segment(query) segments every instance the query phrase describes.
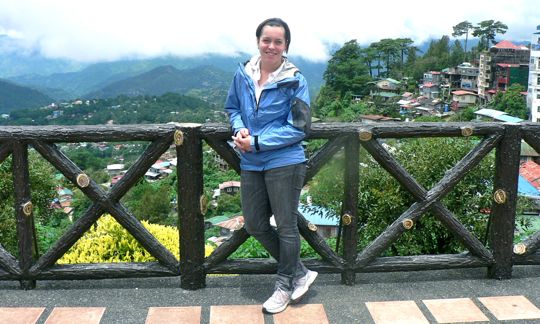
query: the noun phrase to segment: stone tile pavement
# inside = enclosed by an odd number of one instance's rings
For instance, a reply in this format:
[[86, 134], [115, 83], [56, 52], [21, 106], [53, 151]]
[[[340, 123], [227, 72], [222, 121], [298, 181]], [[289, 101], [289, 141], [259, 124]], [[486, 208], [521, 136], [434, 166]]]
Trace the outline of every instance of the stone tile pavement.
[[265, 323], [269, 324], [302, 323], [317, 324], [338, 323], [540, 323], [540, 266], [514, 267], [513, 279], [500, 281], [485, 278], [486, 269], [445, 270], [435, 271], [357, 274], [356, 284], [352, 286], [340, 285], [340, 275], [322, 274], [299, 304], [290, 306], [284, 313], [272, 315], [261, 313], [261, 304], [272, 292], [273, 276], [263, 275], [219, 276], [207, 278], [207, 288], [194, 291], [179, 289], [179, 278], [165, 278], [69, 281], [39, 281], [36, 289], [28, 291], [19, 290], [17, 282], [0, 282], [0, 324], [35, 323], [73, 323], [77, 324], [104, 323], [199, 323], [222, 324]]

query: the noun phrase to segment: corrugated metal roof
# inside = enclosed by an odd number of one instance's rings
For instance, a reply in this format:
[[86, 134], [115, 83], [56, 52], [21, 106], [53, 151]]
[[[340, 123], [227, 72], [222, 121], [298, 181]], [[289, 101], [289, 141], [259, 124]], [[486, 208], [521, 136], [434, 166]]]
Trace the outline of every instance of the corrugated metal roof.
[[491, 117], [493, 118], [501, 115], [506, 114], [505, 112], [492, 109], [484, 108], [482, 109], [477, 110], [479, 111], [474, 112], [475, 114], [484, 116]]
[[219, 189], [224, 189], [230, 187], [240, 187], [241, 185], [240, 181], [227, 181], [220, 184], [219, 185]]
[[231, 230], [233, 231], [241, 229], [244, 225], [244, 217], [242, 216], [237, 216], [232, 218], [218, 223], [214, 225]]
[[310, 205], [304, 205], [300, 204], [298, 210], [302, 213], [306, 219], [313, 224], [317, 225], [330, 226], [339, 226], [339, 217], [331, 210], [320, 206]]
[[493, 118], [500, 121], [507, 122], [518, 123], [523, 121], [524, 120], [517, 117], [515, 117], [505, 114], [495, 117]]
[[532, 196], [536, 196], [540, 197], [540, 193], [538, 189], [533, 186], [529, 181], [522, 176], [520, 174], [518, 181], [518, 192], [523, 195]]
[[205, 222], [209, 222], [215, 225], [216, 224], [225, 221], [229, 220], [229, 217], [225, 216], [214, 216], [216, 217], [209, 218], [205, 220]]
[[540, 153], [538, 152], [534, 149], [527, 143], [524, 141], [522, 141], [521, 146], [521, 156], [531, 156], [536, 157], [540, 156]]
[[520, 165], [519, 174], [529, 181], [532, 185], [538, 189], [540, 189], [540, 165], [533, 161], [529, 161], [525, 162]]
[[376, 92], [371, 95], [376, 96], [378, 96], [390, 98], [395, 97], [400, 95], [395, 93], [390, 92], [386, 92], [382, 91], [383, 92]]
[[500, 42], [493, 46], [491, 46], [500, 49], [519, 49], [521, 48], [517, 46], [511, 42], [507, 40], [504, 40]]
[[452, 94], [457, 95], [472, 95], [476, 96], [477, 94], [473, 92], [462, 90], [455, 90], [457, 91], [453, 91]]

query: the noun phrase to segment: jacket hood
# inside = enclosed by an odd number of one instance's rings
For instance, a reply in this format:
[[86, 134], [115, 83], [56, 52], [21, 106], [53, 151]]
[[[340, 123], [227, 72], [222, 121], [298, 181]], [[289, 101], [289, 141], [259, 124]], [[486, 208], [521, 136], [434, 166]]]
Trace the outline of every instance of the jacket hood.
[[[286, 56], [283, 56], [283, 66], [281, 70], [272, 82], [276, 82], [276, 83], [285, 79], [294, 77], [299, 70], [294, 64], [289, 61]], [[246, 62], [244, 67], [246, 70], [249, 69], [255, 70], [259, 68], [260, 60], [260, 56], [255, 54], [250, 60]]]

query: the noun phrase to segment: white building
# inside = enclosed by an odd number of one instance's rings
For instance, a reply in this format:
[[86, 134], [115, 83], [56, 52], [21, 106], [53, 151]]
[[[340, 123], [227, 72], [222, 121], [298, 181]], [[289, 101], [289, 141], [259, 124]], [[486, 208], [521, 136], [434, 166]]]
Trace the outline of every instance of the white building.
[[107, 170], [109, 174], [109, 175], [113, 176], [121, 174], [123, 172], [125, 165], [123, 164], [109, 164], [111, 165], [107, 165]]
[[531, 42], [531, 47], [529, 69], [528, 87], [527, 102], [528, 107], [530, 111], [531, 121], [536, 122], [540, 122], [540, 25], [538, 25], [536, 31], [533, 35]]

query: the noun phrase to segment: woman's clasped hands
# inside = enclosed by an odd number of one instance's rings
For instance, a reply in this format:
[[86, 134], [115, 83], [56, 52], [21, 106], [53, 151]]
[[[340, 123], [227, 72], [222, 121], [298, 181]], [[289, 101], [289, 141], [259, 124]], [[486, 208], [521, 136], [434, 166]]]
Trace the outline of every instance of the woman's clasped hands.
[[237, 132], [235, 136], [232, 136], [232, 138], [236, 147], [237, 148], [244, 153], [252, 151], [251, 150], [251, 136], [248, 129], [246, 128], [242, 128]]

